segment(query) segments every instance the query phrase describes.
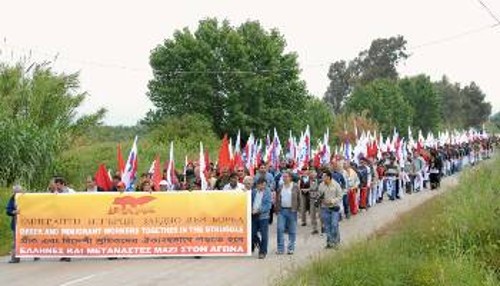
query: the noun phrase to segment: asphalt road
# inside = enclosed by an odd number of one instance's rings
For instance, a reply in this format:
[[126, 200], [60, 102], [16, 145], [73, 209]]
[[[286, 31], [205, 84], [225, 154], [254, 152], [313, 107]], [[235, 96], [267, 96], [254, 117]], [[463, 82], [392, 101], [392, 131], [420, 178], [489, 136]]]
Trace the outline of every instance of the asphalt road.
[[[293, 256], [276, 256], [276, 223], [270, 226], [270, 237], [269, 254], [267, 258], [263, 260], [257, 259], [256, 254], [252, 257], [238, 258], [208, 258], [196, 259], [192, 258], [138, 259], [117, 260], [97, 259], [74, 259], [70, 263], [47, 259], [35, 262], [27, 259], [18, 264], [7, 264], [8, 257], [1, 257], [0, 262], [0, 285], [56, 285], [63, 286], [76, 285], [80, 286], [115, 285], [260, 285], [273, 284], [301, 265], [307, 264], [310, 260], [336, 250], [325, 250], [325, 237], [310, 234], [311, 230], [309, 226], [303, 227], [299, 226], [298, 233], [296, 251]], [[350, 244], [367, 238], [381, 228], [395, 221], [401, 214], [446, 191], [449, 187], [457, 182], [455, 177], [443, 179], [441, 190], [437, 191], [425, 190], [417, 194], [405, 195], [402, 200], [392, 202], [386, 201], [341, 223], [341, 236], [343, 245], [339, 251], [346, 247]]]

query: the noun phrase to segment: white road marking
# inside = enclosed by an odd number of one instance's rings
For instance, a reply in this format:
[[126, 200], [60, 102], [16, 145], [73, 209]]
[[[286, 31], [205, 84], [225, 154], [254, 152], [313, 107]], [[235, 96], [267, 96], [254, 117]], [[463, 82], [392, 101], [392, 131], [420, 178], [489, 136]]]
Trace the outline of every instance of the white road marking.
[[91, 279], [97, 275], [94, 274], [92, 275], [84, 276], [84, 277], [77, 279], [69, 281], [65, 283], [58, 285], [61, 286], [67, 286], [75, 284]]

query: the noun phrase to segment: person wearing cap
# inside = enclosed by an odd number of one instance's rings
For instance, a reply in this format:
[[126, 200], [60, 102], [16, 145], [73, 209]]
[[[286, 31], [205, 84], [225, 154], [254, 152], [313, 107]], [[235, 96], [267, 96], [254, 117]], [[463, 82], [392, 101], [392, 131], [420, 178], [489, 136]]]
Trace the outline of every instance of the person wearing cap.
[[11, 258], [8, 263], [18, 263], [20, 262], [20, 258], [16, 257], [16, 227], [17, 217], [19, 214], [16, 201], [16, 194], [21, 193], [22, 189], [20, 185], [15, 185], [12, 190], [12, 195], [10, 198], [6, 207], [6, 214], [11, 217], [11, 224], [10, 224], [13, 235], [13, 244], [11, 254]]

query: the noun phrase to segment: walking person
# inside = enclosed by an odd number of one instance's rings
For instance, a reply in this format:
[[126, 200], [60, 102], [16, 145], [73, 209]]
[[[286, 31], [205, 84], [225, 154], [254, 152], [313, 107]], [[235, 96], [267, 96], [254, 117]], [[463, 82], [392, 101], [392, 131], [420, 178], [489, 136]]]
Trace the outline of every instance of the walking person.
[[265, 180], [267, 188], [270, 190], [273, 197], [272, 203], [272, 207], [270, 211], [269, 218], [269, 224], [272, 224], [273, 220], [274, 206], [275, 189], [276, 191], [275, 184], [276, 186], [274, 177], [269, 171], [268, 167], [265, 163], [261, 163], [259, 166], [257, 174], [254, 177], [254, 187], [260, 179], [261, 178]]
[[300, 192], [300, 212], [301, 222], [302, 222], [301, 226], [307, 226], [307, 202], [310, 200], [311, 182], [308, 169], [303, 169], [303, 173], [301, 174], [299, 182]]
[[[318, 229], [323, 229], [323, 224], [321, 214], [321, 210], [320, 206], [315, 203], [319, 199], [318, 184], [317, 173], [313, 170], [309, 171], [310, 189], [310, 219], [312, 227], [312, 235], [319, 234]], [[319, 228], [318, 228], [318, 216], [319, 218]]]
[[6, 214], [11, 217], [11, 224], [10, 224], [13, 236], [13, 244], [11, 252], [11, 258], [8, 263], [18, 263], [20, 262], [20, 258], [16, 257], [16, 232], [17, 216], [19, 215], [19, 211], [17, 207], [16, 198], [16, 194], [20, 193], [22, 192], [22, 188], [18, 185], [17, 185], [13, 187], [12, 191], [12, 195], [10, 198], [6, 207]]
[[390, 200], [400, 199], [399, 188], [400, 167], [398, 165], [394, 156], [391, 156], [390, 160], [388, 165], [386, 165], [386, 173], [385, 171], [386, 179], [386, 186], [388, 195]]
[[323, 219], [325, 227], [325, 231], [327, 235], [327, 243], [326, 248], [335, 248], [339, 245], [340, 241], [339, 221], [340, 217], [342, 197], [342, 189], [336, 181], [332, 179], [332, 173], [327, 171], [323, 173], [323, 182], [319, 185], [319, 190], [321, 201]]
[[275, 208], [278, 216], [277, 227], [277, 245], [278, 247], [277, 254], [280, 255], [284, 254], [285, 248], [284, 238], [285, 232], [285, 228], [288, 232], [288, 243], [287, 252], [290, 256], [294, 253], [296, 240], [297, 226], [297, 212], [299, 211], [301, 202], [300, 197], [300, 191], [298, 185], [292, 181], [292, 173], [288, 171], [283, 173], [283, 186], [279, 188], [276, 194], [276, 203]]
[[[55, 177], [53, 180], [55, 188], [54, 193], [56, 194], [60, 193], [69, 194], [76, 193], [75, 190], [67, 186], [67, 183], [64, 178], [60, 177]], [[59, 259], [62, 262], [71, 262], [71, 258], [67, 257], [63, 257]]]
[[359, 176], [358, 175], [351, 164], [347, 163], [346, 162], [345, 167], [347, 173], [346, 182], [348, 193], [349, 214], [351, 215], [355, 215], [358, 213], [359, 207], [359, 197], [358, 188], [360, 184]]
[[263, 177], [257, 180], [256, 186], [252, 191], [252, 253], [257, 247], [259, 250], [259, 259], [263, 259], [267, 256], [268, 248], [269, 222], [271, 206], [272, 206], [272, 197], [270, 189], [267, 186], [266, 179]]

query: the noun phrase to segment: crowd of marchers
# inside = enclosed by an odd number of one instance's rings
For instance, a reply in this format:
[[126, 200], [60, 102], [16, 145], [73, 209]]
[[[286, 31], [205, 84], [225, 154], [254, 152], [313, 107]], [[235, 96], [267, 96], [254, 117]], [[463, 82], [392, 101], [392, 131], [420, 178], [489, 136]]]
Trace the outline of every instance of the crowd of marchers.
[[[451, 176], [469, 166], [491, 157], [498, 140], [494, 137], [476, 139], [472, 142], [406, 150], [404, 158], [393, 152], [382, 152], [376, 156], [371, 155], [337, 154], [332, 155], [329, 162], [319, 165], [313, 161], [299, 169], [293, 160], [282, 159], [276, 167], [262, 161], [254, 170], [249, 170], [242, 165], [237, 165], [232, 168], [224, 167], [219, 169], [216, 164], [211, 164], [207, 167], [206, 177], [200, 171], [200, 166], [195, 162], [187, 162], [182, 174], [177, 172], [173, 181], [167, 169], [163, 170], [162, 180], [157, 184], [153, 183], [152, 173], [142, 173], [136, 184], [136, 191], [144, 192], [163, 191], [182, 191], [201, 190], [205, 179], [205, 190], [234, 191], [251, 191], [251, 200], [252, 252], [258, 251], [258, 256], [261, 260], [268, 255], [269, 227], [276, 221], [277, 244], [276, 255], [293, 255], [297, 247], [296, 239], [298, 227], [309, 227], [310, 234], [325, 236], [327, 249], [336, 249], [341, 241], [339, 222], [369, 210], [385, 200], [393, 201], [402, 199], [405, 194], [409, 195], [426, 190], [438, 190], [442, 177]], [[112, 178], [111, 188], [106, 190], [98, 186], [95, 177], [89, 176], [86, 181], [86, 187], [82, 192], [125, 192], [127, 188], [118, 172]], [[17, 207], [15, 194], [23, 191], [22, 186], [16, 185], [7, 206], [7, 214], [12, 218], [11, 226], [15, 236], [16, 220], [21, 211]], [[56, 175], [50, 182], [46, 192], [59, 193], [74, 193], [64, 178]], [[16, 256], [14, 243], [10, 263], [17, 263], [21, 260]], [[71, 261], [68, 257], [60, 261]]]

